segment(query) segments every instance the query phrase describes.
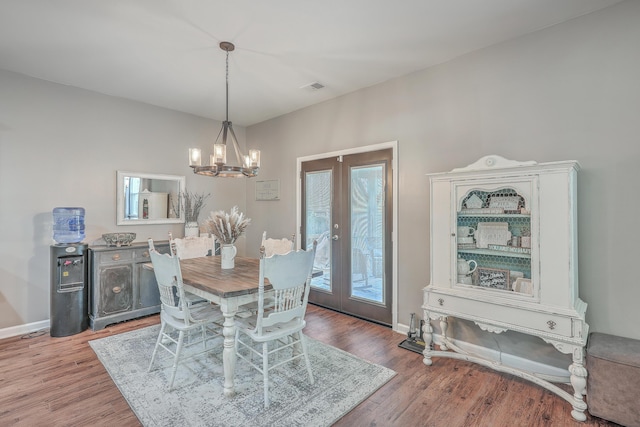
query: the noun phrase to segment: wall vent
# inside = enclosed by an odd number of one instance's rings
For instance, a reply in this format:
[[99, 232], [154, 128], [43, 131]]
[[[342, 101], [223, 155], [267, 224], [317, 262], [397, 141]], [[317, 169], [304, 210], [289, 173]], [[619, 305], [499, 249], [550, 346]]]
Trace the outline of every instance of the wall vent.
[[316, 91], [324, 88], [325, 86], [322, 84], [318, 82], [314, 82], [309, 84], [308, 84], [301, 87], [301, 89], [304, 89], [310, 91]]

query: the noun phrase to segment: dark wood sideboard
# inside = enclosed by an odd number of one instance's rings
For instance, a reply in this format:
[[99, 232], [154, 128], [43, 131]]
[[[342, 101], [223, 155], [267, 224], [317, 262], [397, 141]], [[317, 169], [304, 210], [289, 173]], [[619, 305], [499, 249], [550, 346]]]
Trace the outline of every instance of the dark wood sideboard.
[[[110, 246], [93, 246], [89, 248], [89, 322], [92, 330], [99, 330], [111, 324], [160, 312], [160, 304], [159, 293], [153, 270], [143, 269], [143, 264], [150, 262], [148, 243], [134, 243], [129, 246], [114, 247]], [[162, 253], [169, 253], [169, 241], [164, 241], [154, 242], [156, 250]]]

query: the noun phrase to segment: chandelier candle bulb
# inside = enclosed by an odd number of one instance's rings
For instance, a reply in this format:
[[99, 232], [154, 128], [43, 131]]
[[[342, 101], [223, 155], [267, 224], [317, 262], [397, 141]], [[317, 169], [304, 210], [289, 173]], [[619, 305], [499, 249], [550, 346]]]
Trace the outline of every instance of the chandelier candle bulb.
[[224, 144], [214, 144], [214, 153], [212, 156], [212, 161], [211, 165], [218, 164], [225, 164], [226, 162], [226, 145]]
[[201, 166], [201, 150], [198, 148], [189, 148], [189, 166]]
[[250, 151], [249, 149], [250, 166], [255, 168], [260, 166], [260, 150], [251, 149]]

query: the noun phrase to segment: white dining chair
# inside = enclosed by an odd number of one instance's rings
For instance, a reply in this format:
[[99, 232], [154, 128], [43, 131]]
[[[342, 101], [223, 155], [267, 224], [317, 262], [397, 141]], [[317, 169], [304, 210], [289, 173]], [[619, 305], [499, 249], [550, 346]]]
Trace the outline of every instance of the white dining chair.
[[[238, 358], [245, 361], [251, 366], [263, 374], [264, 398], [264, 407], [269, 407], [269, 371], [299, 358], [304, 358], [310, 383], [315, 383], [309, 358], [305, 336], [302, 331], [306, 324], [304, 319], [308, 301], [316, 242], [309, 251], [291, 251], [283, 255], [276, 254], [266, 258], [264, 248], [261, 248], [258, 300], [258, 309], [256, 314], [246, 319], [238, 319], [236, 335], [236, 353]], [[273, 302], [269, 308], [265, 308], [265, 278], [273, 288], [272, 298]], [[258, 356], [262, 362], [254, 363], [252, 356]]]
[[[149, 251], [160, 295], [161, 305], [161, 328], [154, 349], [148, 371], [152, 370], [157, 353], [161, 347], [173, 356], [173, 362], [169, 386], [169, 390], [172, 390], [178, 366], [185, 361], [221, 347], [209, 347], [207, 342], [221, 335], [224, 318], [219, 307], [209, 304], [189, 305], [185, 296], [179, 259], [171, 254], [160, 254], [155, 250], [152, 239], [149, 239]], [[201, 344], [203, 348], [199, 351], [189, 351], [188, 357], [183, 357], [184, 350], [195, 346]]]
[[262, 237], [261, 246], [265, 248], [266, 257], [270, 257], [275, 254], [284, 254], [289, 252], [295, 250], [295, 233], [291, 235], [291, 239], [284, 238], [278, 239], [271, 238], [267, 238], [267, 233], [265, 230]]
[[[266, 257], [270, 257], [276, 254], [282, 255], [295, 250], [295, 232], [290, 239], [284, 238], [279, 239], [267, 238], [267, 232], [264, 230], [261, 243], [261, 248], [264, 248], [265, 254]], [[253, 313], [257, 312], [257, 302], [252, 302], [242, 306], [244, 311], [239, 315], [245, 315], [246, 311]], [[265, 307], [270, 307], [273, 302], [271, 295], [271, 291], [266, 291], [264, 302]]]
[[169, 240], [172, 253], [180, 259], [187, 259], [215, 255], [214, 237], [210, 235], [188, 237], [182, 238], [173, 238], [172, 233], [169, 231]]
[[[209, 256], [215, 254], [215, 240], [211, 235], [180, 238], [173, 238], [172, 233], [169, 231], [169, 241], [172, 254], [181, 260]], [[208, 302], [208, 301], [196, 295], [185, 291], [185, 297], [190, 305]]]
[[[270, 257], [275, 254], [285, 254], [294, 250], [295, 250], [295, 233], [293, 234], [291, 239], [283, 238], [281, 239], [267, 238], [267, 232], [264, 230], [261, 243], [261, 248], [264, 248], [265, 254], [266, 257]], [[252, 302], [242, 305], [242, 311], [237, 314], [240, 316], [246, 316], [247, 312], [256, 314], [257, 310], [257, 302]], [[271, 291], [266, 291], [264, 302], [265, 307], [269, 307], [272, 305], [273, 301], [271, 297]]]

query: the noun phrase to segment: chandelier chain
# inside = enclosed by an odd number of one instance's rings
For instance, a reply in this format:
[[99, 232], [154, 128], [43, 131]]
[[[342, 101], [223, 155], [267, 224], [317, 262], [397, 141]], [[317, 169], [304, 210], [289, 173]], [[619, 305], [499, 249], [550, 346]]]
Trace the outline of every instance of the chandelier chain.
[[229, 50], [226, 50], [226, 120], [228, 123], [229, 119]]

